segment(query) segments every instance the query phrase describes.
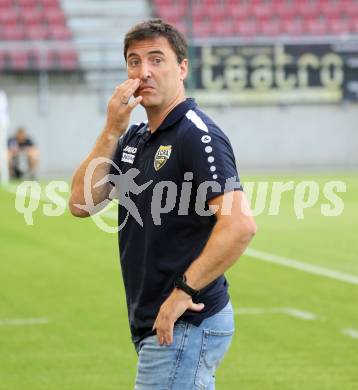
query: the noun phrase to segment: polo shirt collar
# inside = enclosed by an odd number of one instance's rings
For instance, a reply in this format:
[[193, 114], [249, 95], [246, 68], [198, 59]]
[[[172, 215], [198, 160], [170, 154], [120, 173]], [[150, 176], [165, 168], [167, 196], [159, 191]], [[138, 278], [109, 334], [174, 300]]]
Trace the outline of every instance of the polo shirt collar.
[[161, 131], [166, 129], [172, 126], [184, 116], [188, 110], [195, 108], [197, 104], [193, 98], [187, 98], [187, 99], [180, 103], [172, 109], [158, 128], [157, 131]]
[[[188, 110], [195, 108], [197, 104], [193, 98], [188, 98], [180, 103], [172, 109], [158, 128], [153, 134], [157, 133], [158, 131], [162, 131], [172, 126], [184, 116]], [[146, 121], [144, 125], [139, 131], [140, 135], [144, 135], [148, 130], [148, 124]]]

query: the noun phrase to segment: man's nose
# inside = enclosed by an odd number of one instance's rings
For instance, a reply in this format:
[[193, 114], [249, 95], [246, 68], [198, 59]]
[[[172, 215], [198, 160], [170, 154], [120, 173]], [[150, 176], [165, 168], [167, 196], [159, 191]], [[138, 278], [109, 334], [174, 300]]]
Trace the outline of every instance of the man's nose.
[[140, 71], [140, 79], [142, 80], [146, 80], [151, 77], [151, 70], [149, 64], [148, 64], [145, 62], [143, 62]]

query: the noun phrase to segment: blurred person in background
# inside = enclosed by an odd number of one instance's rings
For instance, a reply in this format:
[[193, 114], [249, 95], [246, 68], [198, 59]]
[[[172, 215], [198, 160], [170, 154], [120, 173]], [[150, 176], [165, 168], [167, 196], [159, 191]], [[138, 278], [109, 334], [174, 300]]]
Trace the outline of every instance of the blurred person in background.
[[8, 155], [10, 178], [22, 178], [25, 176], [32, 180], [36, 179], [39, 156], [39, 151], [31, 138], [29, 138], [24, 128], [25, 127], [19, 127], [13, 137], [9, 138], [8, 143]]
[[[256, 231], [255, 221], [242, 209], [247, 202], [239, 180], [232, 148], [229, 139], [214, 122], [198, 108], [195, 101], [185, 97], [184, 81], [188, 71], [188, 54], [186, 40], [176, 28], [156, 18], [134, 26], [127, 34], [124, 41], [124, 54], [127, 65], [128, 79], [117, 87], [108, 105], [106, 124], [94, 147], [74, 174], [69, 206], [73, 216], [86, 217], [92, 215], [85, 202], [87, 195], [91, 196], [95, 206], [111, 198], [114, 178], [126, 174], [134, 167], [137, 171], [136, 183], [149, 183], [161, 185], [169, 180], [180, 189], [184, 179], [193, 180], [194, 193], [203, 196], [206, 207], [213, 209], [209, 216], [197, 213], [192, 200], [187, 213], [178, 215], [177, 208], [161, 215], [161, 223], [154, 223], [150, 205], [154, 202], [151, 190], [129, 194], [145, 223], [141, 226], [132, 215], [128, 218], [126, 207], [119, 207], [119, 225], [125, 224], [119, 234], [120, 259], [127, 298], [129, 323], [138, 360], [135, 390], [172, 390], [215, 389], [215, 371], [230, 345], [234, 330], [233, 310], [228, 292], [228, 285], [224, 273], [243, 253]], [[127, 129], [132, 111], [139, 103], [145, 108], [148, 120]], [[85, 193], [85, 178], [88, 166], [101, 156], [108, 162], [97, 165], [91, 177], [90, 193]], [[200, 193], [200, 184], [214, 183], [216, 187]], [[231, 207], [229, 213], [220, 213], [227, 200]], [[122, 182], [125, 188], [119, 191], [128, 192], [129, 184]], [[224, 184], [230, 179], [234, 179], [228, 189]]]

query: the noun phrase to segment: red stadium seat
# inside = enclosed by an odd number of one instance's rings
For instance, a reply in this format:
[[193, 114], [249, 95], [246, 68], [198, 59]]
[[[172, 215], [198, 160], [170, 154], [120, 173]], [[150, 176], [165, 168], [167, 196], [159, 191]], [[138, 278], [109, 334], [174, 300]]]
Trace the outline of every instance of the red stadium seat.
[[273, 16], [273, 12], [272, 5], [268, 3], [266, 3], [261, 4], [252, 4], [251, 14], [257, 18], [258, 19], [264, 19], [266, 20], [272, 17]]
[[186, 7], [182, 3], [178, 3], [174, 5], [165, 5], [167, 6], [161, 8], [160, 12], [160, 16], [164, 19], [171, 18], [172, 20], [174, 19], [178, 21], [178, 20], [186, 15], [187, 11]]
[[0, 71], [4, 70], [6, 66], [5, 57], [4, 53], [0, 51]]
[[78, 66], [78, 60], [76, 52], [74, 50], [68, 49], [68, 50], [59, 52], [60, 65], [63, 70], [75, 70]]
[[282, 25], [282, 30], [285, 34], [289, 35], [296, 36], [302, 35], [304, 31], [304, 27], [302, 21], [298, 19], [293, 19], [287, 18], [283, 20]]
[[67, 27], [68, 26], [51, 26], [50, 31], [50, 38], [56, 40], [69, 40], [71, 37], [71, 35]]
[[[258, 33], [265, 36], [277, 36], [281, 34], [297, 36], [304, 34], [314, 35], [333, 34], [344, 34], [350, 31], [356, 31], [354, 19], [358, 17], [358, 0], [233, 0], [192, 0], [193, 19], [192, 19], [196, 36], [202, 37], [215, 35], [220, 36], [229, 36], [237, 33], [242, 36], [253, 36]], [[162, 16], [170, 22], [176, 24], [189, 17], [188, 2], [171, 0], [153, 0], [153, 5], [158, 15]], [[236, 22], [233, 27], [232, 18]]]
[[258, 25], [258, 30], [261, 35], [266, 36], [279, 36], [282, 30], [281, 29], [280, 20], [276, 19], [272, 19], [270, 20], [261, 20]]
[[20, 18], [25, 24], [30, 25], [40, 25], [43, 21], [43, 16], [41, 12], [39, 10], [35, 9], [30, 9], [32, 10], [23, 10], [20, 14]]
[[64, 14], [62, 10], [60, 9], [53, 8], [49, 8], [44, 10], [44, 17], [50, 24], [52, 23], [58, 25], [66, 25], [66, 19]]
[[351, 28], [351, 23], [350, 19], [346, 18], [330, 18], [332, 19], [328, 19], [328, 28], [331, 33], [337, 35], [346, 34], [350, 32]]
[[11, 0], [0, 0], [0, 9], [11, 8], [13, 5], [13, 1]]
[[15, 0], [16, 4], [22, 7], [31, 8], [36, 8], [37, 6], [37, 2], [33, 0]]
[[353, 18], [351, 24], [351, 31], [354, 33], [358, 34], [358, 18], [356, 17], [357, 18]]
[[187, 23], [180, 21], [176, 23], [176, 27], [179, 31], [185, 35], [187, 34], [187, 29], [188, 31], [187, 24]]
[[223, 23], [218, 23], [214, 24], [213, 33], [214, 31], [215, 36], [225, 37], [229, 37], [235, 35], [235, 25], [233, 21], [231, 20], [230, 20]]
[[320, 4], [317, 2], [312, 2], [304, 0], [299, 0], [294, 4], [295, 14], [300, 15], [304, 18], [308, 18], [312, 19], [313, 18], [317, 18], [320, 16], [321, 12]]
[[325, 1], [327, 2], [322, 2], [321, 6], [321, 10], [322, 14], [329, 18], [338, 18], [342, 16], [346, 13], [346, 6], [344, 1]]
[[352, 18], [358, 17], [358, 2], [354, 1], [348, 1], [344, 3], [344, 14], [348, 17], [354, 17]]
[[235, 3], [231, 3], [229, 6], [228, 12], [237, 20], [244, 20], [248, 19], [251, 14], [251, 10], [250, 7], [245, 4], [237, 4], [237, 2], [233, 2]]
[[28, 53], [29, 61], [29, 65], [30, 69], [50, 70], [48, 69], [50, 69], [47, 56], [47, 51], [42, 51], [35, 49], [30, 49]]
[[193, 26], [193, 35], [198, 38], [200, 38], [207, 37], [211, 35], [211, 23], [207, 23], [203, 22], [205, 23], [195, 24]]
[[282, 18], [292, 18], [296, 16], [297, 16], [297, 11], [293, 5], [293, 4], [285, 2], [281, 3], [275, 3], [277, 2], [273, 3], [273, 12], [276, 16], [277, 15]]
[[237, 33], [242, 36], [247, 37], [256, 35], [257, 31], [257, 25], [255, 21], [251, 20], [246, 20], [248, 21], [242, 21], [237, 23], [236, 26], [236, 33]]
[[32, 40], [45, 40], [49, 38], [49, 36], [50, 36], [46, 26], [28, 26], [25, 31], [25, 32], [27, 39]]
[[4, 29], [3, 32], [3, 39], [6, 40], [15, 41], [24, 40], [25, 38], [25, 32], [23, 26], [15, 26], [13, 27]]
[[214, 25], [216, 23], [222, 24], [227, 22], [231, 19], [231, 15], [227, 13], [227, 9], [221, 6], [216, 6], [214, 7], [210, 7], [206, 9], [203, 10], [203, 15], [213, 21]]
[[60, 7], [59, 1], [57, 0], [38, 0], [36, 1], [44, 7], [44, 8], [51, 7]]
[[15, 9], [11, 8], [4, 8], [6, 9], [2, 9], [0, 13], [0, 24], [11, 24], [16, 25], [19, 18], [18, 12]]
[[305, 31], [307, 34], [316, 35], [323, 35], [328, 33], [329, 32], [327, 24], [325, 20], [320, 18], [318, 19], [319, 18], [313, 19], [309, 19], [304, 22], [305, 27]]
[[10, 58], [11, 66], [13, 70], [17, 70], [21, 71], [26, 70], [29, 64], [28, 59], [28, 55], [26, 51], [12, 51], [8, 53], [8, 54]]

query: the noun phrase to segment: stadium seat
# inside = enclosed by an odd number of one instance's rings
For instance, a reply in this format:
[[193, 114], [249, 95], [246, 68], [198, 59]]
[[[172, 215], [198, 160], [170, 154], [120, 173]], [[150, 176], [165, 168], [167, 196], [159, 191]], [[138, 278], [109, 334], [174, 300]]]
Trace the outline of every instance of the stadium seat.
[[33, 0], [16, 0], [16, 4], [19, 6], [24, 7], [28, 7], [30, 8], [35, 7], [37, 6], [37, 2]]
[[40, 25], [43, 21], [43, 16], [41, 12], [39, 10], [35, 9], [30, 9], [32, 10], [24, 10], [21, 12], [19, 17], [22, 22], [28, 25]]
[[340, 17], [341, 18], [332, 18], [328, 19], [328, 30], [333, 34], [337, 35], [346, 34], [350, 32], [351, 30], [351, 22], [349, 19]]
[[358, 17], [357, 17], [353, 19], [351, 23], [351, 31], [356, 34], [358, 34]]
[[358, 2], [351, 2], [348, 4], [346, 4], [345, 11], [345, 15], [349, 17], [354, 18], [358, 17]]
[[[349, 30], [356, 31], [352, 26], [356, 17], [358, 18], [358, 1], [354, 0], [255, 0], [248, 1], [240, 0], [225, 0], [221, 1], [207, 0], [193, 1], [193, 24], [198, 36], [202, 37], [206, 34], [210, 35], [215, 34], [222, 36], [238, 33], [245, 36], [251, 36], [257, 33], [274, 36], [282, 34], [295, 36], [305, 34], [311, 35], [334, 34], [342, 34]], [[169, 21], [176, 24], [188, 16], [188, 1], [182, 2], [171, 0], [154, 0], [153, 4], [157, 14]], [[233, 29], [227, 17], [234, 19], [237, 26]], [[278, 23], [274, 22], [276, 16], [280, 19]], [[211, 21], [212, 27], [207, 26]], [[224, 26], [227, 22], [229, 26]], [[347, 25], [342, 22], [346, 21]], [[199, 26], [204, 23], [204, 26]]]
[[44, 7], [60, 7], [59, 1], [57, 0], [38, 0], [36, 1]]
[[167, 5], [162, 7], [160, 12], [160, 16], [164, 19], [173, 18], [174, 16], [175, 20], [177, 20], [181, 19], [180, 18], [184, 17], [187, 11], [185, 5], [184, 7], [182, 3], [178, 3], [174, 5]]
[[0, 9], [9, 8], [13, 6], [13, 1], [11, 0], [0, 0]]
[[244, 20], [248, 19], [251, 14], [251, 10], [249, 6], [245, 4], [230, 3], [232, 4], [229, 5], [228, 12], [238, 21]]
[[25, 32], [27, 39], [32, 40], [45, 40], [49, 38], [49, 33], [46, 26], [28, 26], [25, 31]]
[[306, 20], [305, 21], [304, 23], [305, 27], [305, 31], [307, 34], [314, 35], [323, 35], [328, 33], [329, 32], [327, 24], [325, 20], [326, 19], [318, 18], [314, 18]]
[[300, 0], [298, 1], [292, 3], [292, 4], [294, 12], [295, 15], [299, 15], [303, 17], [304, 18], [317, 18], [321, 15], [321, 11], [320, 4], [317, 2], [308, 1], [304, 0]]
[[338, 18], [344, 15], [346, 11], [346, 6], [344, 1], [328, 1], [326, 2], [322, 2], [321, 6], [321, 10], [322, 14], [328, 18]]
[[256, 4], [252, 4], [251, 15], [252, 15], [258, 19], [262, 19], [266, 20], [272, 17], [273, 15], [272, 10], [273, 12], [271, 4], [267, 3], [261, 3], [263, 4], [258, 3]]
[[296, 19], [286, 18], [282, 21], [282, 31], [283, 33], [288, 35], [297, 36], [302, 35], [304, 31], [304, 27], [302, 22], [300, 19]]
[[78, 66], [78, 59], [75, 50], [67, 49], [69, 50], [61, 51], [59, 53], [59, 57], [60, 61], [61, 69], [68, 70], [75, 70]]
[[188, 31], [187, 24], [185, 22], [181, 22], [181, 21], [177, 23], [176, 26], [180, 32], [184, 34], [185, 35], [189, 34], [188, 33]]
[[53, 8], [52, 7], [44, 10], [44, 18], [51, 24], [62, 25], [66, 25], [66, 19], [64, 14], [62, 10], [61, 9]]
[[0, 16], [0, 24], [5, 24], [5, 23], [9, 25], [10, 24], [16, 25], [19, 17], [18, 13], [15, 9], [11, 8], [3, 8], [5, 9], [1, 9]]
[[235, 30], [239, 35], [247, 37], [252, 36], [254, 36], [257, 32], [257, 25], [255, 21], [253, 20], [249, 20], [247, 21], [242, 21], [236, 24], [236, 28]]
[[197, 24], [196, 22], [193, 26], [193, 33], [194, 37], [201, 38], [207, 37], [211, 35], [212, 31], [211, 28], [211, 24], [210, 22], [208, 23], [203, 23]]
[[4, 39], [4, 40], [15, 41], [24, 40], [26, 37], [24, 28], [22, 26], [16, 25], [18, 26], [12, 26], [14, 27], [4, 29], [2, 35]]
[[209, 7], [202, 9], [203, 14], [211, 19], [213, 22], [224, 23], [231, 19], [231, 14], [228, 13], [228, 9], [222, 6], [218, 5], [210, 7]]
[[222, 37], [229, 37], [234, 35], [235, 33], [235, 24], [233, 20], [229, 20], [223, 23], [215, 23], [213, 27], [213, 31], [215, 35]]
[[0, 71], [4, 70], [5, 68], [5, 57], [4, 53], [0, 51]]
[[275, 36], [279, 35], [282, 31], [280, 23], [280, 20], [276, 19], [277, 20], [273, 19], [269, 20], [261, 20], [258, 24], [258, 30], [261, 35], [266, 36]]
[[279, 3], [275, 2], [274, 4], [273, 2], [273, 14], [278, 15], [279, 17], [287, 19], [288, 18], [292, 18], [296, 16], [298, 16], [297, 11], [292, 4], [286, 3], [287, 2]]
[[[63, 41], [68, 41], [72, 38], [66, 23], [66, 19], [58, 0], [0, 0], [0, 39], [6, 41], [43, 41], [49, 39]], [[51, 70], [62, 70], [66, 71], [76, 69], [78, 65], [78, 60], [77, 55], [74, 49], [68, 49], [64, 50], [60, 48], [42, 53], [35, 49], [25, 51], [13, 50], [0, 53], [0, 68], [9, 70], [20, 71], [40, 69]]]
[[54, 40], [69, 40], [71, 37], [71, 35], [67, 27], [68, 26], [59, 25], [61, 26], [51, 26], [51, 28], [49, 34], [50, 38]]
[[28, 61], [28, 55], [26, 51], [10, 51], [8, 54], [10, 58], [11, 66], [13, 70], [22, 71], [27, 69], [29, 64]]

